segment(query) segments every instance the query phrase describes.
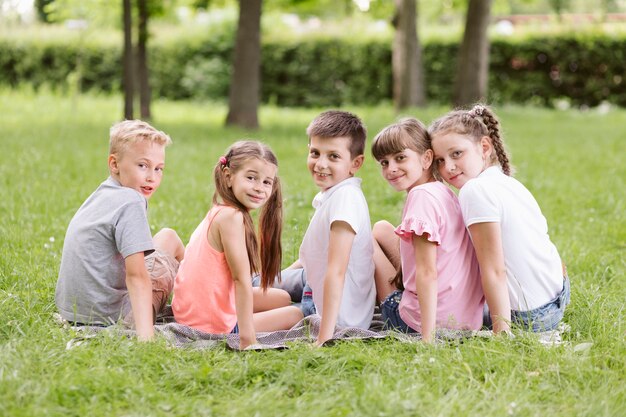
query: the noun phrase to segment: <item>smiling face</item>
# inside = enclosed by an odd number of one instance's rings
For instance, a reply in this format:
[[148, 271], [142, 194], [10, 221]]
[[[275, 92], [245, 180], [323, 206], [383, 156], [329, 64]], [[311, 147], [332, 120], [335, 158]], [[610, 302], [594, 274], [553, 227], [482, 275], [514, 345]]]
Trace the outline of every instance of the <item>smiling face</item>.
[[266, 161], [256, 158], [251, 158], [243, 163], [237, 171], [233, 173], [228, 166], [225, 170], [226, 179], [228, 187], [231, 188], [235, 198], [249, 210], [256, 209], [264, 205], [272, 193], [277, 171], [277, 166]]
[[448, 183], [458, 189], [462, 188], [468, 180], [476, 177], [488, 167], [492, 150], [492, 147], [488, 137], [482, 137], [479, 142], [474, 142], [465, 135], [452, 132], [432, 136], [432, 146], [434, 151], [436, 168], [443, 179]]
[[407, 148], [399, 152], [383, 156], [379, 160], [382, 175], [396, 191], [409, 191], [416, 186], [428, 182], [433, 178], [430, 169], [432, 161], [432, 150], [427, 150], [424, 154], [420, 154], [414, 150]]
[[351, 139], [347, 137], [323, 138], [314, 136], [310, 138], [309, 151], [307, 159], [307, 166], [311, 174], [316, 185], [321, 191], [325, 191], [344, 180], [353, 176], [363, 164], [364, 155], [359, 155], [354, 158], [351, 157], [350, 149]]
[[140, 141], [129, 144], [123, 149], [116, 153], [109, 155], [109, 169], [112, 177], [119, 182], [122, 186], [134, 189], [140, 193], [148, 200], [158, 188], [161, 182], [165, 163], [165, 146], [156, 142], [147, 140], [140, 140]]

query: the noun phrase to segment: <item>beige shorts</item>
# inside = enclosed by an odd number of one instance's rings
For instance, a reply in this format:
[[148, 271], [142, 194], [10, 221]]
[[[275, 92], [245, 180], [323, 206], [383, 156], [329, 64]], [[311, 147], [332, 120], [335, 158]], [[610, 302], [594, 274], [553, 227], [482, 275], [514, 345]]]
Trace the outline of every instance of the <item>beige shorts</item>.
[[[179, 261], [167, 253], [157, 249], [153, 252], [145, 257], [145, 263], [146, 269], [150, 277], [152, 285], [153, 320], [155, 321], [158, 314], [163, 311], [172, 292], [175, 278], [179, 267]], [[127, 325], [134, 326], [134, 320], [129, 297], [127, 294], [124, 304], [124, 321]]]

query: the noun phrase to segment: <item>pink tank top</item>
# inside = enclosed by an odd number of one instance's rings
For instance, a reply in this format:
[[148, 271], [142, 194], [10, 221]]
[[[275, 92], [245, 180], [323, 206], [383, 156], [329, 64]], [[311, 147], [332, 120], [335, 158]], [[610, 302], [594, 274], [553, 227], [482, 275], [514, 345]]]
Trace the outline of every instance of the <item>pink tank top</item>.
[[185, 250], [184, 258], [180, 265], [174, 284], [174, 296], [172, 304], [175, 320], [180, 323], [208, 333], [217, 334], [230, 333], [238, 321], [236, 316], [234, 282], [224, 253], [216, 250], [208, 243], [208, 231], [217, 213], [226, 206], [214, 206], [193, 233]]

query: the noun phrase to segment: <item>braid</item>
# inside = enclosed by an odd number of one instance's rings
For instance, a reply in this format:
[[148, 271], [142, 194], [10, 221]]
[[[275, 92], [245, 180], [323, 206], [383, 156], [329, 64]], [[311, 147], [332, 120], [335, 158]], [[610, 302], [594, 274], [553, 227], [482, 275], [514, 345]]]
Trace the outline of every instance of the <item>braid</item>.
[[485, 126], [486, 126], [489, 136], [492, 140], [492, 144], [496, 153], [497, 159], [501, 166], [503, 173], [507, 175], [511, 175], [511, 168], [509, 158], [500, 135], [500, 125], [498, 120], [489, 108], [478, 105], [473, 108], [470, 112], [474, 112], [477, 107], [481, 107], [480, 115]]

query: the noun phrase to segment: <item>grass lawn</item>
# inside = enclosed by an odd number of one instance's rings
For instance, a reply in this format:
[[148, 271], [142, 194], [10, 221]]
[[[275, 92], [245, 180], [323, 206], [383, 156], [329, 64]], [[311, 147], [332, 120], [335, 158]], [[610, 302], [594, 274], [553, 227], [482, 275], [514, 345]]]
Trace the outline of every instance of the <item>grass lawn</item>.
[[[290, 350], [240, 353], [219, 349], [203, 351], [170, 348], [162, 339], [149, 345], [103, 335], [68, 351], [65, 345], [76, 335], [54, 324], [54, 292], [64, 236], [68, 222], [83, 200], [107, 177], [108, 127], [120, 117], [122, 99], [92, 96], [65, 97], [2, 90], [0, 94], [0, 346], [0, 416], [164, 415], [353, 416], [442, 415], [519, 416], [558, 415], [621, 416], [626, 410], [625, 244], [626, 110], [613, 110], [606, 114], [513, 107], [497, 108], [517, 173], [538, 200], [549, 223], [551, 236], [568, 265], [573, 295], [564, 320], [572, 327], [563, 345], [548, 349], [529, 336], [470, 340], [435, 346], [411, 345], [391, 340], [341, 343], [331, 348], [315, 349], [306, 344], [294, 344]], [[185, 242], [208, 209], [212, 193], [211, 168], [228, 145], [239, 138], [257, 138], [269, 143], [278, 154], [285, 198], [285, 264], [293, 261], [312, 212], [311, 199], [317, 192], [305, 168], [306, 144], [305, 128], [319, 110], [263, 108], [260, 115], [263, 130], [254, 132], [222, 128], [226, 107], [214, 104], [155, 102], [155, 126], [171, 134], [175, 144], [167, 150], [167, 171], [160, 189], [150, 201], [150, 221], [154, 231], [167, 226], [177, 230]], [[404, 197], [385, 185], [369, 152], [361, 174], [372, 220], [398, 221]], [[351, 108], [366, 121], [370, 137], [396, 117], [389, 107]], [[427, 123], [447, 109], [431, 108], [412, 112]]]

